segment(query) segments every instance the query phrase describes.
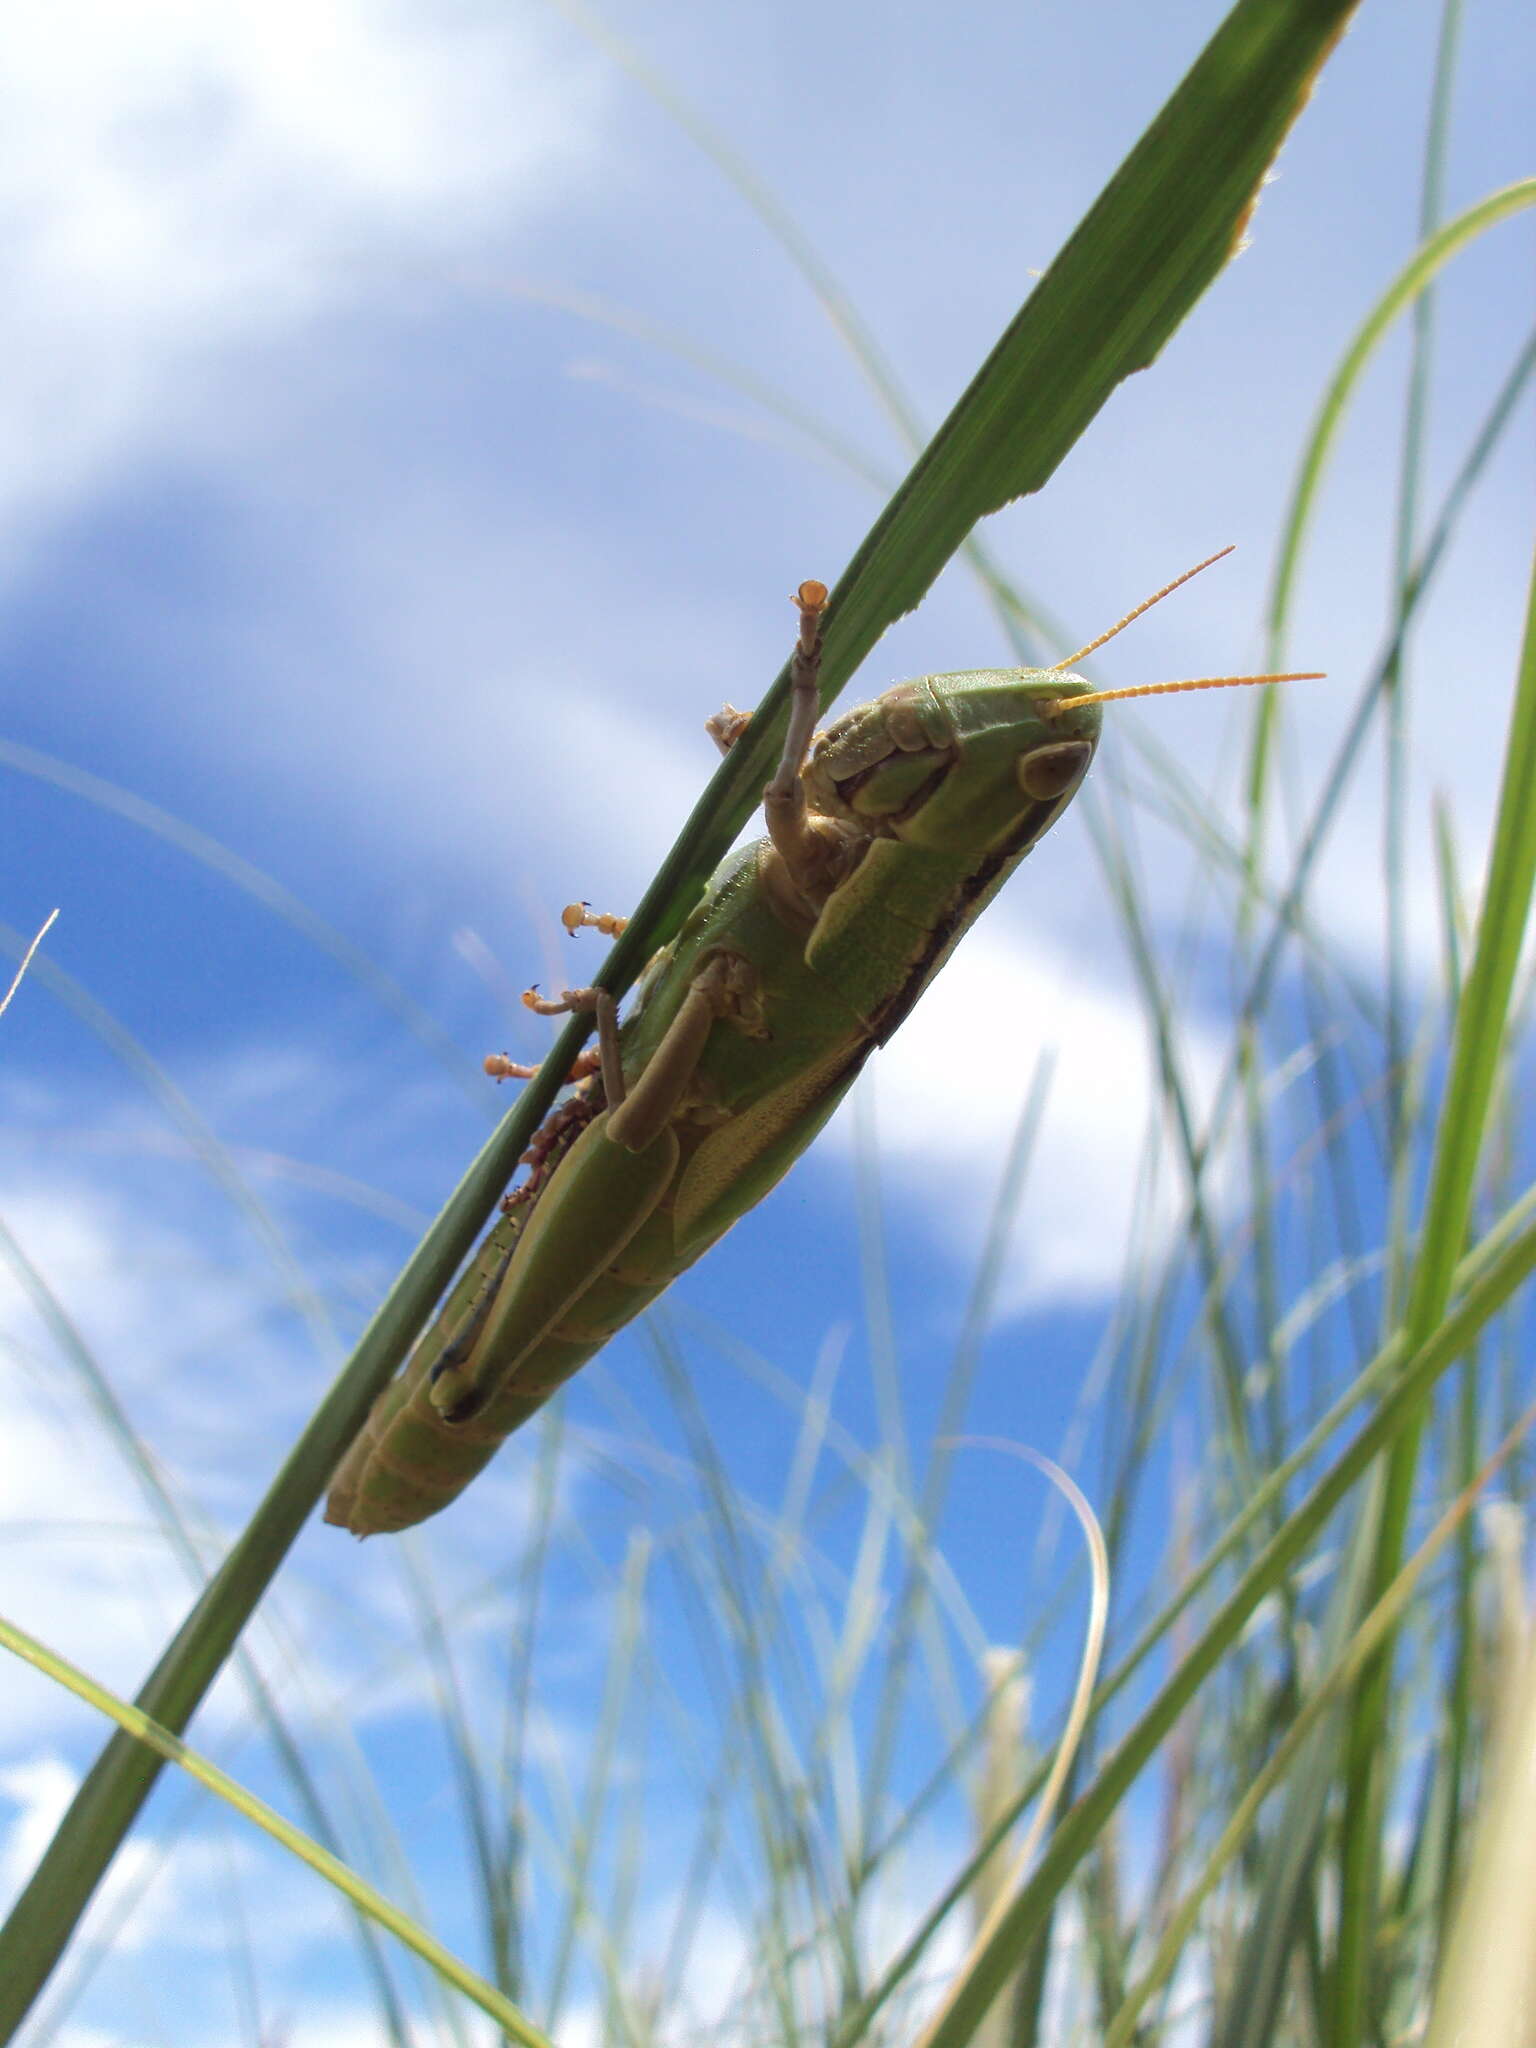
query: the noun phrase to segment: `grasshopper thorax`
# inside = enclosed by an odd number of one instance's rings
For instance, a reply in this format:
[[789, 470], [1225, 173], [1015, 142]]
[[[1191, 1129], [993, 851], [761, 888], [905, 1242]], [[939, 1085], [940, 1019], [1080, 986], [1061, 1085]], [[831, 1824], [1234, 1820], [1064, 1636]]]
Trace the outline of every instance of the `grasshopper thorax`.
[[985, 848], [1013, 838], [1023, 826], [1031, 844], [1071, 797], [1092, 759], [1101, 726], [1097, 705], [1074, 709], [1070, 699], [1089, 690], [1081, 679], [1056, 672], [1005, 669], [932, 676], [898, 686], [837, 720], [818, 740], [805, 770], [808, 795], [815, 807], [872, 835], [953, 848]]

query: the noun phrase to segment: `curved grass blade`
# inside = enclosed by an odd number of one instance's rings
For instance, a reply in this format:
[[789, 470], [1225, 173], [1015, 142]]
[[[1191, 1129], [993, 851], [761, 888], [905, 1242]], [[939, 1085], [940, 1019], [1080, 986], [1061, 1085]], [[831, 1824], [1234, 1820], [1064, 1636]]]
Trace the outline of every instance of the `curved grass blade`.
[[1283, 648], [1300, 557], [1317, 492], [1354, 386], [1392, 325], [1428, 288], [1451, 257], [1495, 225], [1536, 204], [1536, 177], [1518, 182], [1486, 197], [1452, 219], [1416, 251], [1369, 313], [1343, 355], [1308, 436], [1282, 531], [1268, 608], [1265, 666], [1280, 667], [1277, 649]]

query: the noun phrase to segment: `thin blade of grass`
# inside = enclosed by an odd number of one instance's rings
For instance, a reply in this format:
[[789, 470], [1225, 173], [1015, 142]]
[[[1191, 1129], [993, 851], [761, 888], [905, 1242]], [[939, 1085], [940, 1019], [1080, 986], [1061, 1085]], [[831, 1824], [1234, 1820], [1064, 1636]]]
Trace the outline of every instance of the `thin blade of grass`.
[[9, 985], [0, 1001], [0, 1016], [7, 1009], [15, 996], [40, 945], [60, 913], [56, 907], [47, 917], [22, 954], [20, 962]]
[[175, 1762], [347, 1896], [352, 1903], [395, 1936], [501, 2026], [508, 2038], [528, 2048], [554, 2048], [550, 2042], [492, 1987], [349, 1868], [207, 1759], [133, 1706], [121, 1700], [13, 1624], [0, 1617], [0, 1645], [117, 1722], [128, 1738], [151, 1748], [162, 1760]]

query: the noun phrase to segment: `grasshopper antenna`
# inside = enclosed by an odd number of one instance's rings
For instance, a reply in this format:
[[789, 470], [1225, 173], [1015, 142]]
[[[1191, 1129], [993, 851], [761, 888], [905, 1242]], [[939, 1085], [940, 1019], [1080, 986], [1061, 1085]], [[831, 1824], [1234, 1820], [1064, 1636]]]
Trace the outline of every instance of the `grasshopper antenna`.
[[[1042, 707], [1049, 716], [1069, 706], [1080, 707], [1132, 698], [1198, 690], [1317, 679], [1323, 679], [1324, 672], [1293, 672], [1183, 679], [1065, 697]], [[1205, 569], [1234, 551], [1231, 544], [1186, 571], [1134, 608], [1105, 632], [1047, 670], [1046, 674], [1061, 673], [1104, 645], [1152, 607]]]
[[1043, 708], [1050, 714], [1065, 709], [1141, 697], [1228, 687], [1262, 685], [1324, 678], [1327, 672], [1289, 672], [1283, 673], [1243, 675], [1174, 680], [1060, 698]]
[[1083, 647], [1052, 666], [1044, 673], [1054, 673], [1067, 670], [1115, 637], [1143, 614], [1195, 576], [1233, 552], [1236, 544], [1229, 545], [1183, 573], [1126, 614], [1113, 626]]

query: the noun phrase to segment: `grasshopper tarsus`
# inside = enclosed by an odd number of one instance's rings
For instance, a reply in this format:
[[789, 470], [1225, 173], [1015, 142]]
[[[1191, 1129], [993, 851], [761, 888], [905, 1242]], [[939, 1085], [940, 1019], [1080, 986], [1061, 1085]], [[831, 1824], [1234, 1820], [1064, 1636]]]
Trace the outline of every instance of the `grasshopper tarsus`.
[[781, 805], [788, 801], [804, 802], [798, 775], [811, 743], [820, 706], [818, 684], [822, 650], [820, 624], [828, 599], [827, 587], [816, 580], [804, 581], [792, 598], [800, 613], [798, 638], [791, 662], [791, 714], [779, 763], [765, 793], [765, 800]]
[[513, 1061], [507, 1054], [492, 1054], [485, 1055], [483, 1069], [487, 1076], [498, 1081], [506, 1079], [531, 1079], [538, 1071], [537, 1066]]
[[800, 646], [808, 651], [819, 634], [820, 622], [829, 601], [827, 586], [816, 580], [808, 579], [799, 586], [792, 598], [800, 613]]
[[752, 712], [740, 710], [727, 701], [720, 710], [705, 720], [705, 730], [723, 757], [735, 745], [751, 721]]
[[[502, 1052], [485, 1055], [483, 1069], [487, 1076], [499, 1082], [505, 1079], [531, 1080], [540, 1070], [537, 1064], [517, 1062]], [[599, 1070], [599, 1055], [589, 1049], [578, 1054], [566, 1076], [566, 1085], [573, 1085]]]
[[624, 1100], [625, 1086], [618, 1044], [617, 1006], [610, 992], [598, 986], [565, 990], [557, 1001], [539, 997], [536, 984], [522, 994], [523, 1004], [538, 1015], [551, 1016], [590, 1011], [595, 1013], [597, 1023], [599, 1068], [609, 1106], [615, 1108]]
[[538, 994], [539, 984], [533, 984], [523, 992], [521, 999], [525, 1007], [537, 1014], [545, 1016], [558, 1016], [597, 1008], [597, 998], [606, 992], [592, 987], [563, 990], [558, 998], [546, 999]]
[[565, 906], [561, 913], [561, 921], [569, 935], [574, 937], [582, 928], [594, 928], [609, 936], [620, 937], [627, 927], [628, 917], [619, 915], [592, 912], [590, 903], [583, 901]]

